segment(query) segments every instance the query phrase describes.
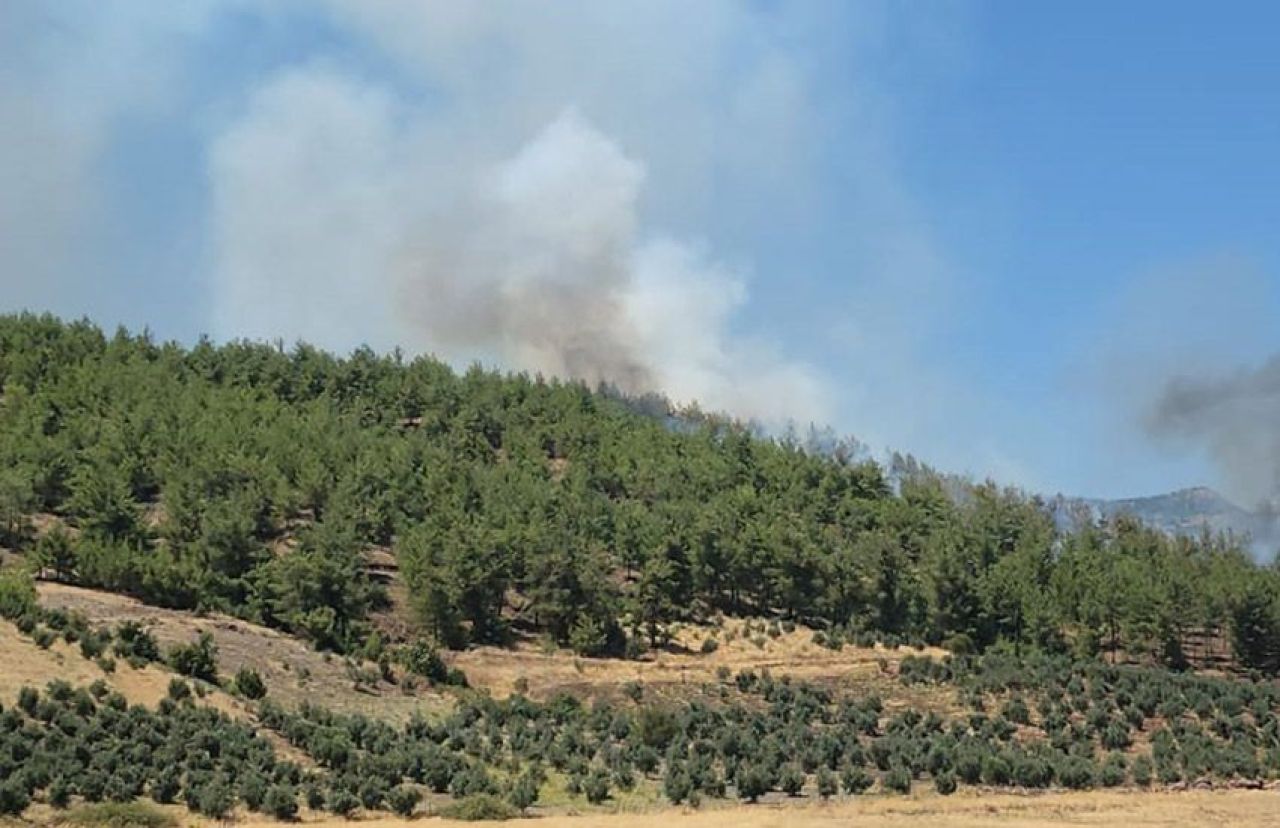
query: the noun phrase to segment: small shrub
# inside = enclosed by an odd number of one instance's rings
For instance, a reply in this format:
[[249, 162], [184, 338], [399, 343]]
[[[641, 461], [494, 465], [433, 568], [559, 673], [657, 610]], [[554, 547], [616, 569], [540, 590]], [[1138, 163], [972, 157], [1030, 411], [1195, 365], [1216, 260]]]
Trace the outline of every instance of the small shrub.
[[296, 817], [298, 809], [297, 796], [296, 790], [291, 785], [273, 785], [267, 790], [263, 802], [263, 811], [278, 819], [287, 821], [292, 820]]
[[784, 792], [793, 797], [798, 796], [803, 788], [805, 776], [800, 767], [794, 764], [787, 764], [782, 770], [780, 778], [780, 787]]
[[511, 805], [523, 813], [538, 800], [539, 785], [537, 780], [532, 773], [526, 772], [515, 781], [508, 795], [508, 800]]
[[359, 806], [359, 801], [353, 793], [345, 789], [338, 788], [330, 791], [325, 804], [326, 810], [338, 816], [346, 818], [355, 812]]
[[1094, 787], [1095, 779], [1095, 769], [1092, 762], [1081, 757], [1068, 757], [1059, 764], [1057, 774], [1060, 784], [1070, 789], [1082, 789]]
[[739, 797], [749, 802], [754, 803], [770, 789], [769, 782], [762, 768], [754, 765], [739, 769], [736, 786]]
[[441, 809], [438, 813], [445, 818], [463, 821], [495, 821], [513, 819], [521, 815], [512, 805], [490, 794], [480, 794], [466, 797]]
[[1105, 787], [1117, 787], [1123, 785], [1126, 780], [1126, 769], [1123, 758], [1117, 754], [1113, 754], [1103, 765], [1099, 773], [1098, 779], [1100, 784]]
[[394, 813], [405, 818], [411, 816], [420, 800], [422, 795], [418, 789], [405, 785], [399, 785], [391, 790], [387, 796], [387, 804]]
[[1024, 700], [1020, 697], [1013, 697], [1006, 702], [1001, 709], [1001, 713], [1008, 721], [1024, 726], [1030, 724], [1030, 712], [1028, 707]]
[[368, 810], [376, 810], [382, 807], [387, 792], [381, 779], [368, 778], [359, 786], [358, 796], [363, 807]]
[[135, 801], [126, 803], [107, 803], [83, 805], [75, 809], [60, 819], [62, 823], [89, 828], [173, 828], [177, 823], [173, 816], [149, 803]]
[[884, 776], [882, 780], [882, 785], [885, 790], [891, 791], [902, 794], [910, 793], [912, 781], [911, 776], [908, 770], [900, 766], [897, 766], [890, 769]]
[[250, 667], [245, 666], [238, 671], [234, 679], [234, 689], [241, 695], [250, 700], [259, 700], [266, 696], [267, 688], [259, 673]]
[[324, 807], [325, 801], [324, 790], [317, 784], [309, 784], [304, 789], [304, 796], [307, 806], [310, 810], [317, 811]]
[[841, 785], [846, 794], [853, 795], [861, 794], [870, 789], [874, 782], [873, 778], [863, 767], [856, 765], [848, 765], [843, 771], [841, 777]]
[[40, 693], [35, 689], [28, 686], [23, 686], [19, 691], [17, 701], [18, 708], [33, 717], [40, 700]]
[[102, 655], [106, 648], [106, 643], [100, 636], [90, 633], [81, 637], [79, 641], [79, 648], [82, 656], [88, 660], [93, 660]]
[[665, 749], [678, 732], [679, 724], [673, 712], [665, 708], [652, 706], [647, 706], [639, 709], [634, 721], [634, 731], [644, 745], [657, 750]]
[[173, 677], [169, 683], [167, 693], [168, 698], [176, 702], [181, 702], [190, 699], [192, 695], [192, 691], [189, 684], [181, 678]]
[[713, 636], [709, 636], [704, 639], [700, 647], [702, 654], [708, 655], [716, 652], [719, 647], [719, 640]]
[[1108, 724], [1102, 732], [1100, 741], [1103, 747], [1108, 750], [1123, 750], [1128, 748], [1133, 741], [1128, 728], [1123, 722], [1116, 721]]
[[176, 645], [169, 650], [168, 661], [175, 671], [183, 675], [202, 680], [213, 684], [217, 684], [217, 647], [211, 634], [202, 631], [194, 643]]
[[1135, 785], [1142, 787], [1146, 787], [1150, 785], [1154, 774], [1154, 770], [1151, 757], [1147, 754], [1140, 754], [1134, 759], [1131, 771], [1132, 779]]
[[609, 798], [609, 787], [607, 778], [602, 772], [596, 771], [587, 776], [583, 784], [583, 792], [588, 802], [592, 804], [601, 804]]
[[668, 767], [663, 780], [663, 793], [672, 804], [679, 804], [688, 799], [692, 791], [692, 783], [687, 773], [677, 766], [673, 765]]
[[0, 616], [12, 620], [32, 615], [37, 611], [37, 600], [33, 577], [29, 573], [17, 568], [10, 568], [0, 572]]
[[215, 819], [224, 819], [232, 810], [235, 800], [231, 790], [225, 785], [218, 782], [209, 782], [197, 791], [195, 810], [202, 815]]
[[239, 794], [240, 798], [250, 810], [257, 811], [261, 810], [267, 793], [267, 784], [265, 779], [256, 772], [250, 772], [239, 779]]
[[941, 795], [948, 796], [954, 793], [957, 789], [957, 781], [955, 775], [950, 771], [940, 771], [934, 778], [934, 786], [936, 791]]
[[835, 775], [827, 767], [823, 766], [818, 768], [816, 776], [817, 791], [820, 797], [824, 800], [828, 799], [833, 796], [838, 792], [838, 781]]
[[159, 804], [168, 804], [174, 802], [181, 789], [180, 769], [174, 767], [163, 771], [150, 783], [149, 792], [152, 799]]
[[150, 631], [140, 623], [135, 621], [125, 621], [116, 628], [113, 650], [116, 656], [129, 660], [131, 664], [136, 662], [147, 663], [160, 660], [159, 646]]
[[0, 816], [18, 816], [30, 805], [30, 797], [25, 787], [17, 778], [12, 777], [0, 783]]
[[998, 786], [1007, 785], [1012, 777], [1012, 766], [1005, 756], [997, 754], [988, 754], [982, 761], [981, 769], [982, 781], [989, 785]]
[[51, 783], [46, 793], [46, 797], [50, 806], [59, 810], [67, 808], [70, 803], [73, 792], [73, 786], [63, 777], [59, 777]]

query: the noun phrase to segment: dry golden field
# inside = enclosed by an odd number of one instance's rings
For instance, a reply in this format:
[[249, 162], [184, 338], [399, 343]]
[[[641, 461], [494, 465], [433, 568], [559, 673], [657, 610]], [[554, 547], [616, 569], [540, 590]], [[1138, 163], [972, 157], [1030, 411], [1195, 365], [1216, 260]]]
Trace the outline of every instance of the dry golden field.
[[[1280, 824], [1280, 790], [1196, 790], [1179, 792], [1155, 791], [1058, 792], [1029, 795], [967, 791], [945, 798], [925, 793], [906, 797], [866, 797], [823, 804], [810, 801], [773, 805], [729, 805], [698, 810], [670, 809], [631, 813], [601, 811], [584, 814], [535, 815], [524, 819], [484, 823], [515, 828], [642, 828], [658, 825], [669, 828], [929, 828], [1045, 828], [1056, 826], [1147, 828], [1271, 828]], [[364, 816], [349, 820], [304, 812], [294, 824], [313, 828], [426, 828], [477, 824], [426, 816], [410, 819]], [[240, 812], [227, 821], [214, 821], [193, 815], [179, 806], [150, 806], [171, 816], [174, 825], [195, 828], [279, 828], [282, 824], [255, 814]], [[0, 818], [0, 826], [55, 826], [65, 824], [64, 815], [44, 805], [35, 805], [20, 820]]]
[[[670, 810], [638, 814], [607, 814], [549, 816], [500, 824], [536, 828], [641, 828], [658, 824], [668, 828], [835, 828], [842, 825], [863, 828], [979, 828], [986, 825], [1001, 828], [1046, 828], [1050, 826], [1121, 826], [1136, 828], [1212, 826], [1216, 828], [1262, 828], [1280, 825], [1280, 791], [1104, 792], [1052, 793], [1030, 795], [963, 793], [947, 798], [931, 795], [906, 797], [872, 797], [846, 802], [737, 806], [696, 811]], [[419, 820], [378, 819], [360, 821], [361, 828], [405, 828], [412, 823], [432, 826], [474, 824], [435, 819]], [[338, 828], [351, 824], [330, 820], [304, 823], [317, 828]], [[247, 819], [236, 824], [251, 828], [279, 825]]]
[[[642, 683], [648, 691], [671, 696], [719, 681], [717, 673], [726, 669], [732, 674], [744, 669], [883, 693], [891, 707], [894, 700], [947, 707], [952, 699], [934, 688], [927, 693], [928, 699], [907, 698], [914, 695], [895, 680], [897, 663], [907, 655], [945, 656], [945, 651], [933, 647], [922, 650], [846, 647], [836, 652], [813, 642], [813, 631], [801, 626], [773, 637], [758, 632], [745, 632], [746, 621], [729, 620], [718, 626], [685, 626], [677, 630], [671, 647], [636, 660], [578, 658], [562, 650], [546, 652], [534, 642], [523, 642], [511, 648], [481, 647], [457, 654], [451, 661], [465, 671], [474, 686], [484, 687], [498, 697], [509, 695], [522, 683], [528, 695], [540, 699], [562, 690], [593, 695], [620, 695], [623, 686], [630, 682]], [[701, 653], [701, 644], [710, 636], [719, 643], [713, 653]]]
[[[77, 686], [87, 685], [100, 678], [133, 703], [153, 706], [165, 696], [173, 674], [152, 664], [135, 670], [122, 660], [117, 660], [115, 671], [106, 672], [94, 662], [83, 657], [76, 646], [57, 640], [47, 649], [41, 649], [29, 637], [22, 635], [11, 622], [0, 620], [0, 702], [11, 703], [23, 686], [42, 688], [51, 681], [60, 679]], [[211, 691], [204, 701], [235, 716], [240, 711], [240, 702], [218, 691]]]

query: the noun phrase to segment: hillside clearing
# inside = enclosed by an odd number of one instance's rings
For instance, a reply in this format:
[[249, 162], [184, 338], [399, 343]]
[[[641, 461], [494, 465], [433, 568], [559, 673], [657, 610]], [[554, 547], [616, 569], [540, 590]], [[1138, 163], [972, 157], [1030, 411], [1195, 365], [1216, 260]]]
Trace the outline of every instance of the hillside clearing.
[[[39, 602], [47, 608], [71, 610], [83, 614], [93, 625], [114, 625], [130, 619], [147, 625], [163, 651], [174, 644], [191, 642], [202, 632], [210, 632], [218, 647], [220, 675], [231, 677], [242, 667], [251, 667], [261, 675], [272, 699], [292, 707], [306, 701], [343, 713], [362, 713], [390, 720], [406, 720], [416, 711], [432, 713], [448, 707], [448, 699], [426, 688], [412, 693], [383, 681], [356, 686], [342, 658], [314, 650], [304, 642], [279, 631], [220, 614], [200, 616], [188, 612], [152, 607], [126, 596], [50, 582], [38, 583]], [[166, 677], [158, 695], [163, 695]]]
[[[23, 686], [42, 688], [52, 680], [62, 680], [76, 686], [87, 685], [100, 679], [133, 703], [153, 706], [165, 696], [172, 674], [151, 664], [135, 670], [123, 659], [117, 659], [114, 672], [107, 673], [96, 663], [83, 657], [76, 647], [58, 639], [47, 649], [42, 649], [9, 622], [0, 620], [0, 675], [0, 697], [6, 704], [14, 700]], [[220, 692], [205, 697], [216, 707], [234, 715], [236, 702]]]
[[[671, 647], [636, 660], [581, 658], [563, 650], [545, 651], [533, 643], [522, 643], [512, 648], [480, 647], [456, 654], [451, 662], [464, 671], [473, 685], [485, 688], [499, 698], [512, 694], [520, 683], [532, 698], [546, 698], [560, 691], [591, 695], [621, 696], [624, 686], [633, 681], [664, 695], [677, 696], [706, 684], [717, 683], [726, 669], [731, 675], [745, 670], [782, 676], [884, 695], [887, 703], [928, 701], [927, 708], [951, 708], [953, 700], [948, 692], [916, 693], [895, 681], [896, 665], [907, 655], [945, 656], [945, 650], [848, 646], [836, 651], [813, 642], [814, 631], [801, 626], [773, 637], [745, 634], [746, 621], [727, 621], [722, 627], [686, 626], [677, 631]], [[713, 653], [700, 652], [701, 643], [711, 636], [718, 642]]]

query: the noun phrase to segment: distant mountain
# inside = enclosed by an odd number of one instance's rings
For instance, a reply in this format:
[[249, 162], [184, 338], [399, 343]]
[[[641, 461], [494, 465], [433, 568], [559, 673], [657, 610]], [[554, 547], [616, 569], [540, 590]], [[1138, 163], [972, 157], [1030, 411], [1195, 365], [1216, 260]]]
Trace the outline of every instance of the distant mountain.
[[1270, 556], [1280, 545], [1280, 514], [1250, 511], [1232, 502], [1216, 491], [1206, 487], [1195, 487], [1153, 496], [1110, 500], [1058, 497], [1053, 505], [1060, 521], [1068, 521], [1082, 509], [1094, 517], [1130, 514], [1153, 526], [1175, 535], [1195, 535], [1207, 528], [1211, 532], [1230, 532], [1236, 535], [1249, 537], [1255, 553]]

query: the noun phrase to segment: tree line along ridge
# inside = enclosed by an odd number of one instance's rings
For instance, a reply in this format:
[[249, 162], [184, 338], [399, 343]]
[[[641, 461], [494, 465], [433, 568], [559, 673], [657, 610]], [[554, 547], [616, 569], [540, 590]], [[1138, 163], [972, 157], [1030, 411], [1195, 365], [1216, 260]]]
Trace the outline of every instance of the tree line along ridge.
[[960, 484], [924, 469], [901, 475], [846, 451], [818, 452], [792, 437], [763, 437], [744, 424], [553, 380], [472, 368], [459, 374], [438, 360], [359, 350], [342, 359], [308, 346], [199, 342], [190, 348], [121, 330], [109, 336], [91, 324], [26, 314], [0, 317], [0, 545], [17, 552], [44, 577], [128, 594], [167, 607], [226, 611], [303, 636], [323, 648], [351, 652], [371, 635], [370, 614], [387, 604], [386, 590], [366, 565], [371, 550], [393, 554], [419, 628], [446, 648], [509, 641], [515, 635], [541, 635], [586, 655], [633, 655], [666, 642], [671, 624], [725, 614], [783, 618], [820, 628], [830, 645], [859, 638], [944, 645], [957, 654], [1003, 648], [1089, 658], [1108, 651], [1180, 668], [1188, 663], [1187, 640], [1206, 631], [1226, 637], [1238, 665], [1267, 672], [1280, 669], [1280, 572], [1252, 561], [1239, 539], [1223, 536], [1171, 538], [1130, 518], [1082, 519], [1064, 528], [1038, 498], [988, 482]]

